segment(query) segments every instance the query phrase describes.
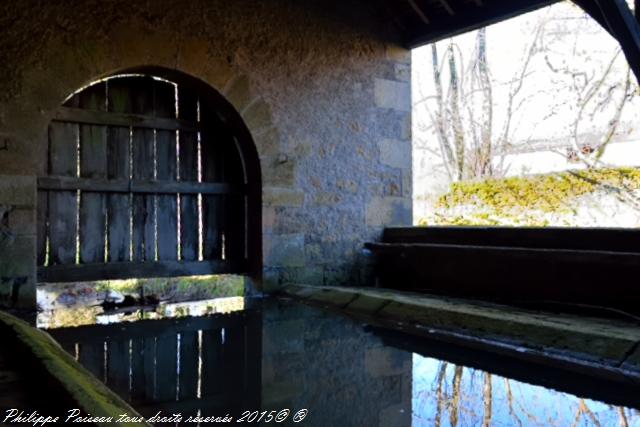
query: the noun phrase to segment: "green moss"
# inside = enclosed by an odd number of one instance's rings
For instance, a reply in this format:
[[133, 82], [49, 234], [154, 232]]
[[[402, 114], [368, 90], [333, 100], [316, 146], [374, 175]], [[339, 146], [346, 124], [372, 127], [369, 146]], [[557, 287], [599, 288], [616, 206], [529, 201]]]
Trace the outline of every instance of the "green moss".
[[170, 297], [175, 300], [189, 300], [244, 296], [244, 277], [233, 275], [216, 275], [212, 276], [200, 276], [169, 278], [137, 279], [104, 281], [96, 282], [96, 290], [100, 292], [110, 289], [127, 294], [136, 293], [143, 287], [145, 295], [156, 295], [164, 297]]
[[[461, 225], [496, 225], [508, 223], [544, 226], [547, 220], [540, 218], [540, 213], [570, 214], [574, 212], [574, 201], [580, 197], [602, 190], [611, 189], [622, 189], [626, 191], [640, 190], [640, 168], [616, 168], [614, 169], [592, 169], [522, 177], [512, 177], [501, 179], [489, 179], [481, 181], [469, 181], [453, 183], [449, 192], [438, 199], [436, 209], [455, 212], [437, 213], [430, 218], [421, 220], [420, 225], [440, 224]], [[473, 213], [461, 215], [454, 210], [465, 206], [475, 208]]]
[[[29, 325], [25, 322], [7, 313], [0, 311], [0, 321], [12, 330], [20, 342], [29, 349], [42, 364], [50, 375], [62, 385], [84, 413], [99, 417], [113, 417], [117, 419], [120, 414], [128, 414], [129, 416], [140, 417], [134, 409], [79, 364], [46, 333]], [[149, 426], [149, 423], [131, 423], [127, 425], [140, 426]], [[113, 423], [98, 423], [97, 425], [111, 426]]]

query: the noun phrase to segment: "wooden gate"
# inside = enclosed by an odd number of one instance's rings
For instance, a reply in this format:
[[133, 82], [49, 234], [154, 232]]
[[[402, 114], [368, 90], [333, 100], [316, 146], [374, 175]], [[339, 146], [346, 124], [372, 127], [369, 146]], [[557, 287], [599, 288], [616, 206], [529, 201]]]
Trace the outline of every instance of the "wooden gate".
[[159, 277], [221, 273], [244, 273], [247, 269], [247, 175], [236, 137], [219, 116], [214, 105], [196, 92], [169, 81], [142, 75], [115, 76], [98, 82], [75, 94], [60, 108], [49, 127], [48, 174], [38, 178], [38, 279], [42, 282], [60, 282], [143, 277]]

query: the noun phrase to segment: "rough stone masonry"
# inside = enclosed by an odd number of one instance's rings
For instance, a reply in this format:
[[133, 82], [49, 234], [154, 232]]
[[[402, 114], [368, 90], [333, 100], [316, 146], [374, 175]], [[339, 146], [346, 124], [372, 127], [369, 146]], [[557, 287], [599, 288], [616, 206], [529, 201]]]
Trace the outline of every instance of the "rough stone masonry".
[[268, 292], [287, 282], [341, 285], [358, 284], [367, 279], [362, 247], [363, 241], [377, 238], [384, 226], [411, 224], [410, 53], [399, 47], [399, 37], [385, 16], [379, 15], [364, 1], [223, 0], [161, 1], [44, 1], [1, 2], [0, 7], [0, 298], [1, 304], [34, 307], [36, 279], [36, 177], [46, 173], [48, 124], [66, 96], [97, 79], [135, 67], [155, 66], [178, 70], [202, 80], [224, 95], [242, 116], [253, 137], [262, 165], [263, 211], [250, 214], [262, 216], [264, 277], [261, 289]]

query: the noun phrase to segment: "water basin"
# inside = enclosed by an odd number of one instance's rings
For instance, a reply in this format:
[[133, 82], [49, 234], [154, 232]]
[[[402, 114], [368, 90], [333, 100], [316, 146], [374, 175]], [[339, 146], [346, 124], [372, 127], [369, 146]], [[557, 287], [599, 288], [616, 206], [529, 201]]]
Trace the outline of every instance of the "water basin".
[[[587, 380], [576, 374], [565, 375], [544, 367], [514, 364], [461, 348], [447, 347], [390, 330], [384, 330], [354, 321], [346, 317], [286, 299], [223, 298], [214, 300], [172, 305], [152, 312], [132, 310], [115, 314], [98, 313], [91, 324], [48, 328], [48, 332], [85, 367], [120, 395], [145, 417], [165, 417], [163, 425], [196, 425], [207, 417], [230, 418], [269, 424], [282, 419], [282, 424], [318, 426], [618, 426], [640, 426], [640, 400], [616, 384]], [[47, 328], [50, 311], [39, 326]]]

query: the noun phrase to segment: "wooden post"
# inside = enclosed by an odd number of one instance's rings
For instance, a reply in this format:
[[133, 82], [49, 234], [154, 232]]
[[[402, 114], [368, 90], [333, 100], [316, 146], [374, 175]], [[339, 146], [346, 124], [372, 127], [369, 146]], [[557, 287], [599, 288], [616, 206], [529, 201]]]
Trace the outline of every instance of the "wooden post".
[[640, 25], [627, 4], [625, 0], [595, 0], [598, 5], [603, 17], [614, 36], [619, 42], [628, 61], [631, 68], [640, 82]]

